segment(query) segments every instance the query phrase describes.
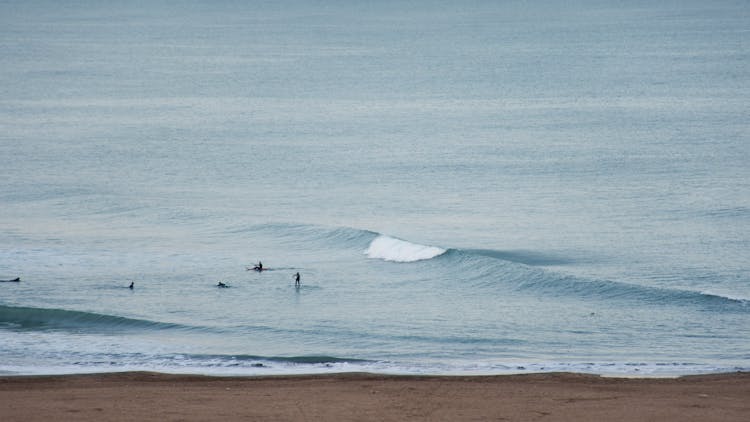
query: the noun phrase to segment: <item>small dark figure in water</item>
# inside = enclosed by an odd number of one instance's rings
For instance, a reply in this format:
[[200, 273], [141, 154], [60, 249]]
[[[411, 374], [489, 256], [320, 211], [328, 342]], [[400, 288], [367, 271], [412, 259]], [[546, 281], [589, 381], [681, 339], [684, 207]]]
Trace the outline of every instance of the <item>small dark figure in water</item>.
[[134, 288], [134, 282], [131, 282], [129, 286], [129, 289], [133, 290]]
[[295, 286], [298, 287], [300, 286], [300, 279], [301, 277], [298, 271], [294, 276], [295, 282]]
[[253, 267], [253, 270], [260, 272], [264, 271], [263, 270], [263, 266], [262, 262], [259, 261], [258, 264]]
[[229, 287], [228, 285], [220, 281], [219, 283], [218, 281], [217, 287], [221, 288], [225, 288]]

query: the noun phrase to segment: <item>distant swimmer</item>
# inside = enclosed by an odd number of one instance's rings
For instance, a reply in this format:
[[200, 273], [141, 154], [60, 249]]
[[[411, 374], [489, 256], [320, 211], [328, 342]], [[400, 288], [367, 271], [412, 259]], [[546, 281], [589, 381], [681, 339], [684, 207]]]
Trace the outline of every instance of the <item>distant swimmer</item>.
[[301, 277], [298, 271], [294, 276], [295, 282], [295, 286], [298, 287], [300, 286], [300, 281]]
[[134, 288], [134, 282], [131, 282], [129, 286], [129, 289], [133, 290]]
[[16, 278], [8, 280], [0, 280], [0, 282], [21, 282], [20, 277], [16, 277]]
[[260, 262], [254, 267], [255, 270], [260, 272], [263, 271], [263, 266], [262, 262], [258, 261]]
[[227, 288], [230, 287], [226, 284], [222, 282], [218, 282], [217, 287], [222, 288]]

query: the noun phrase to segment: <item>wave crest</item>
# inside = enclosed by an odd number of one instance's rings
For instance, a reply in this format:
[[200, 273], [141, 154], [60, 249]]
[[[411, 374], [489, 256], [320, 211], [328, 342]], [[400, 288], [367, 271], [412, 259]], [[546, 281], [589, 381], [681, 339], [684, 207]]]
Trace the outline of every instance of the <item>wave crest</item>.
[[368, 248], [364, 253], [370, 258], [396, 262], [412, 262], [431, 259], [443, 254], [447, 250], [437, 247], [416, 244], [384, 235], [380, 235], [371, 242]]
[[148, 329], [163, 329], [184, 328], [176, 324], [151, 321], [89, 312], [59, 309], [6, 306], [0, 305], [0, 327], [7, 327], [12, 329], [31, 330], [59, 329], [94, 332], [99, 331], [109, 331], [114, 329], [125, 330]]

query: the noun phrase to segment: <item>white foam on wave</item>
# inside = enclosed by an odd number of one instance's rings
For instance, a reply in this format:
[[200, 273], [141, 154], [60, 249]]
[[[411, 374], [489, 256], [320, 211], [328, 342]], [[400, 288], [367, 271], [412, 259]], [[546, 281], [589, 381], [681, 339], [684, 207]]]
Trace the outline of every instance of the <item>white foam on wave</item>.
[[396, 262], [412, 262], [431, 259], [446, 252], [446, 250], [438, 247], [421, 245], [412, 243], [384, 235], [380, 235], [371, 242], [368, 248], [364, 253], [370, 258]]
[[409, 362], [375, 361], [325, 363], [307, 364], [271, 361], [260, 358], [256, 360], [238, 361], [230, 356], [220, 356], [200, 358], [187, 355], [158, 356], [138, 355], [126, 358], [115, 356], [104, 356], [96, 362], [69, 362], [51, 363], [44, 366], [35, 365], [16, 365], [4, 362], [0, 364], [0, 375], [46, 375], [141, 371], [180, 374], [196, 374], [214, 376], [248, 376], [293, 375], [347, 373], [363, 373], [409, 375], [472, 375], [479, 376], [550, 373], [562, 372], [599, 375], [609, 377], [668, 378], [687, 375], [747, 372], [749, 367], [723, 364], [667, 362], [660, 363], [616, 362], [584, 363], [576, 362], [470, 362]]
[[750, 304], [750, 298], [745, 296], [741, 296], [731, 293], [727, 293], [718, 291], [710, 290], [701, 290], [700, 294], [711, 297], [728, 300], [732, 302], [740, 303], [744, 305]]

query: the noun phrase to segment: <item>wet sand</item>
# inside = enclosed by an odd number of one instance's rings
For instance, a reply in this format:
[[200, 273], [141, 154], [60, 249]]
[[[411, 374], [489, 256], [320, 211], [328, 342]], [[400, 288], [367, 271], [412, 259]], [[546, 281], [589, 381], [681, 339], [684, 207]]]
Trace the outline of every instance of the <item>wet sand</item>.
[[259, 377], [214, 377], [133, 372], [85, 375], [0, 377], [0, 421], [142, 421], [147, 420], [170, 421], [254, 420], [263, 421], [598, 421], [750, 421], [750, 373], [691, 376], [673, 379], [632, 378], [608, 378], [576, 374], [540, 374], [505, 376], [442, 376], [432, 377], [359, 374]]

